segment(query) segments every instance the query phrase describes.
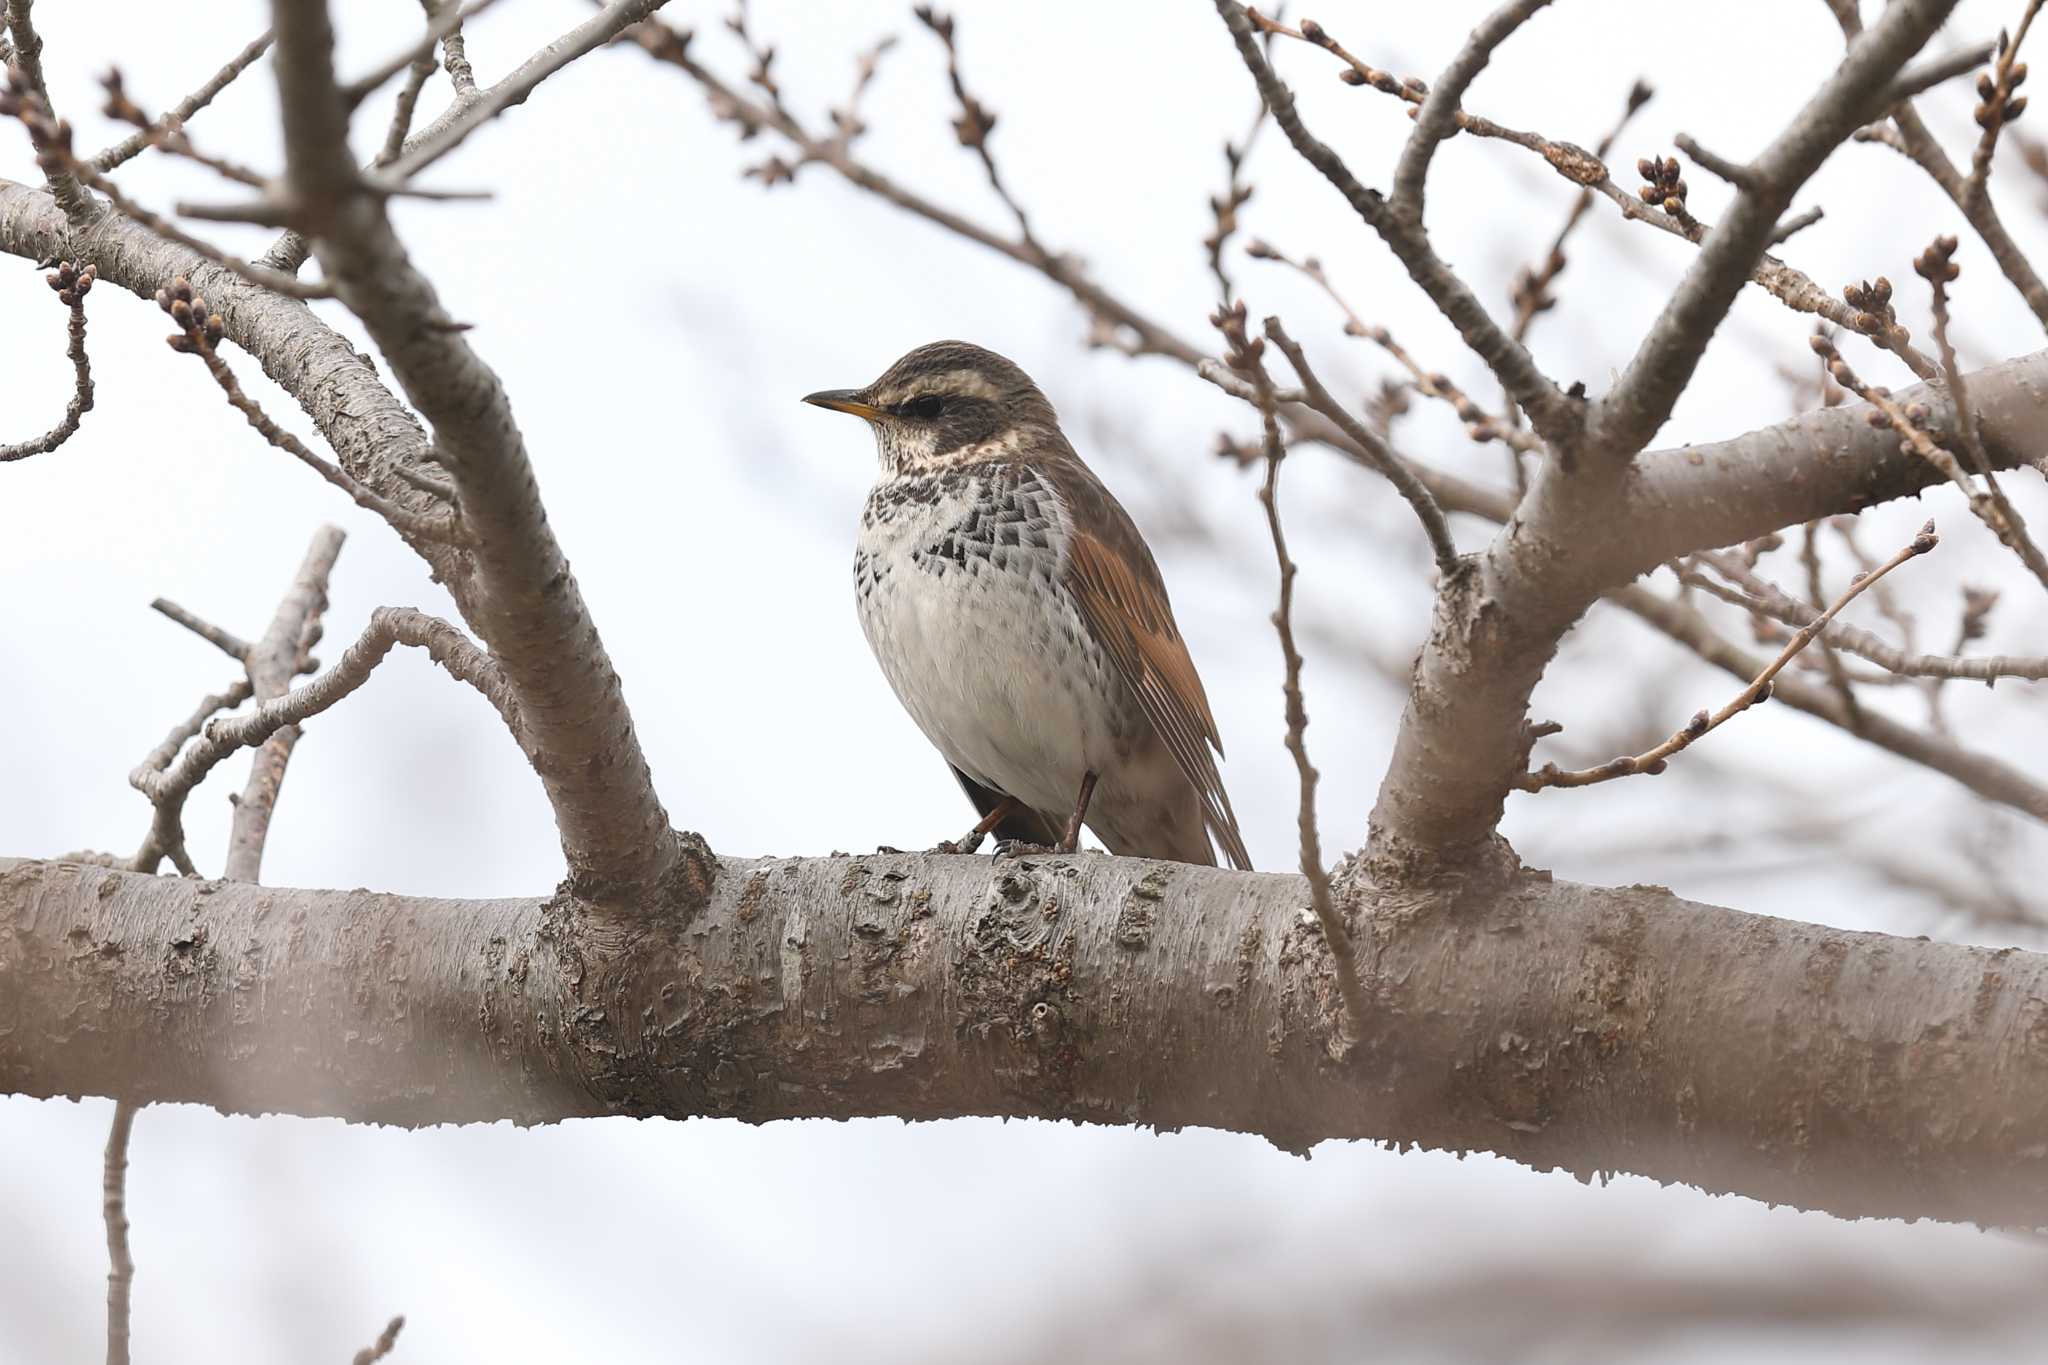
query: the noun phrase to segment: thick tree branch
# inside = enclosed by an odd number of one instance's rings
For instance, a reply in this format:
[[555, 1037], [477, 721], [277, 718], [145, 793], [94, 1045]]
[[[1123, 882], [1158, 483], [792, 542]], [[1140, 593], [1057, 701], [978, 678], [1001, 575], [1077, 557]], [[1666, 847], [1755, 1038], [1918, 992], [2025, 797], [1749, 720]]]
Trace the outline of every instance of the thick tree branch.
[[[458, 599], [467, 621], [489, 647], [520, 709], [526, 751], [547, 790], [574, 885], [584, 896], [630, 904], [675, 872], [678, 897], [699, 896], [708, 868], [696, 843], [675, 836], [657, 794], [621, 686], [544, 511], [535, 476], [503, 385], [445, 313], [432, 286], [412, 263], [390, 225], [382, 198], [361, 193], [347, 141], [348, 107], [333, 74], [333, 36], [325, 4], [278, 0], [273, 15], [288, 181], [300, 202], [331, 205], [314, 245], [325, 271], [380, 348], [405, 393], [435, 430], [435, 454], [451, 476], [475, 545], [472, 588]], [[600, 40], [605, 25], [646, 13], [651, 0], [615, 5], [530, 62], [533, 84]]]
[[113, 1095], [414, 1125], [604, 1114], [741, 1117], [1010, 1115], [1260, 1132], [1297, 1151], [1322, 1138], [1375, 1138], [1506, 1157], [1591, 1178], [1623, 1171], [1837, 1213], [2038, 1224], [2047, 1221], [2048, 956], [1854, 933], [1687, 903], [1656, 889], [1596, 890], [1532, 874], [1456, 906], [1365, 900], [1356, 919], [1374, 1026], [1342, 1065], [1327, 1052], [1338, 997], [1303, 916], [1303, 880], [1103, 857], [1008, 859], [900, 856], [728, 863], [687, 936], [660, 920], [584, 914], [563, 899], [472, 902], [152, 879], [77, 863], [0, 863], [0, 1092]]

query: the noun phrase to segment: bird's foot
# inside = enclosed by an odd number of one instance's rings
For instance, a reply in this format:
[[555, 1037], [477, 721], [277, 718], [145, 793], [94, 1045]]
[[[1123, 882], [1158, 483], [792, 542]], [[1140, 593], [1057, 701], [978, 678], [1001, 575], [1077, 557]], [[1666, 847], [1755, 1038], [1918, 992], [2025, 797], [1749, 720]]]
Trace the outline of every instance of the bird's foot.
[[1056, 847], [1017, 839], [999, 839], [995, 845], [994, 857], [998, 859], [1057, 853], [1062, 851]]
[[979, 848], [986, 837], [984, 832], [977, 830], [972, 830], [956, 839], [942, 841], [926, 851], [930, 854], [949, 855], [974, 854]]

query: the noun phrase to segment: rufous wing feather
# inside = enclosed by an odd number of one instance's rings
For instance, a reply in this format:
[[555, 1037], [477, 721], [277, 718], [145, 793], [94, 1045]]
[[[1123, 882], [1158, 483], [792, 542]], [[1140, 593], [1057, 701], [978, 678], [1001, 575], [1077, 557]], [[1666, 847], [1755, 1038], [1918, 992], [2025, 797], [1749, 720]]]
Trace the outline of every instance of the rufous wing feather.
[[1087, 524], [1077, 524], [1070, 538], [1067, 584], [1087, 621], [1179, 767], [1198, 793], [1206, 824], [1235, 867], [1248, 871], [1252, 867], [1214, 759], [1223, 749], [1203, 686], [1174, 618], [1156, 565], [1132, 523], [1104, 490], [1097, 493]]

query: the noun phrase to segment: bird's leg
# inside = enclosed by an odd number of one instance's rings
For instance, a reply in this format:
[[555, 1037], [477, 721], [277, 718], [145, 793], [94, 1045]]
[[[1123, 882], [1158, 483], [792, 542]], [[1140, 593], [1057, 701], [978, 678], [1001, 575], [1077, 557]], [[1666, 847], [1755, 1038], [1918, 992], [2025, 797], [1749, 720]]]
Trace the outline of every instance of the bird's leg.
[[1074, 810], [1065, 830], [1064, 835], [1056, 851], [1062, 853], [1070, 854], [1075, 852], [1085, 816], [1097, 779], [1097, 774], [1092, 771], [1085, 771]]
[[945, 841], [934, 847], [930, 852], [942, 854], [958, 854], [971, 853], [978, 849], [985, 837], [1015, 811], [1020, 805], [1014, 797], [1004, 796], [970, 831], [956, 840]]

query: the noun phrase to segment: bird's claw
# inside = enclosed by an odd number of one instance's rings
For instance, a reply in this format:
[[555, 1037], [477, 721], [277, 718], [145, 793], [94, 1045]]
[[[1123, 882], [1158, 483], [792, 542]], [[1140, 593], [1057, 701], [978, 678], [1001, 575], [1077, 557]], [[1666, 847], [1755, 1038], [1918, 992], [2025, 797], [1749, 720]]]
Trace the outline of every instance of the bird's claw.
[[999, 839], [995, 846], [994, 855], [997, 859], [1012, 858], [1034, 855], [1052, 854], [1060, 851], [1054, 847], [1017, 839]]
[[986, 836], [971, 831], [956, 839], [942, 841], [926, 851], [930, 854], [939, 855], [952, 855], [973, 854], [979, 849]]

